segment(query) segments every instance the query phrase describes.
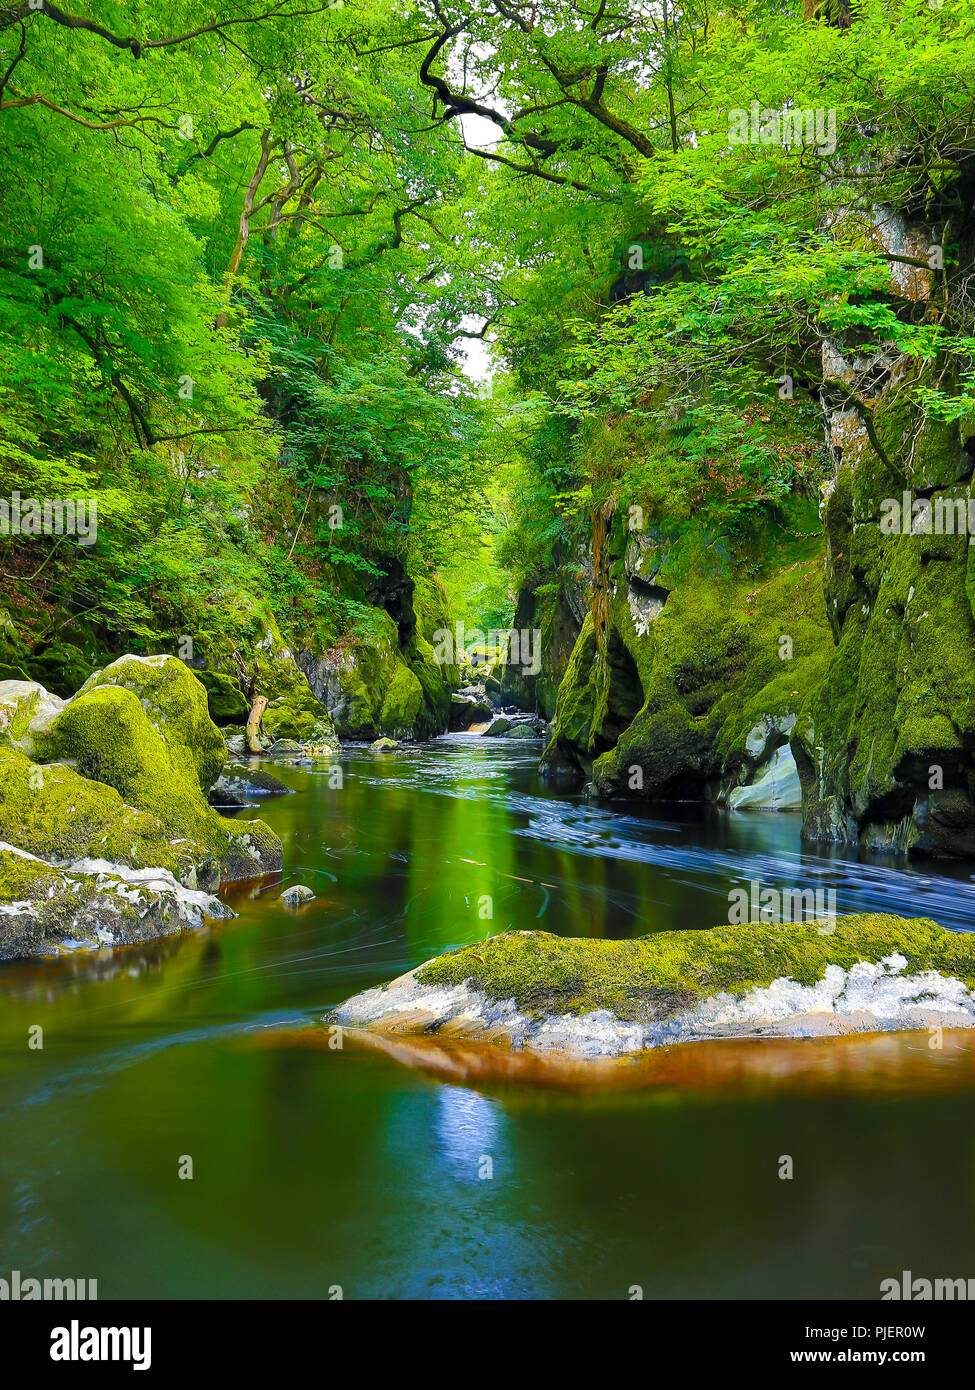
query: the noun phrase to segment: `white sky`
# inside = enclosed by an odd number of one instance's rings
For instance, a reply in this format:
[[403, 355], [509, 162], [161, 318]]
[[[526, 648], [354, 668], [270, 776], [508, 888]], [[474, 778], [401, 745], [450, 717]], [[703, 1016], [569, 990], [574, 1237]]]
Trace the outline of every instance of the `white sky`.
[[[462, 338], [457, 341], [465, 360], [462, 365], [463, 372], [473, 381], [489, 384], [495, 365], [492, 360], [489, 342], [481, 339]], [[496, 124], [481, 116], [463, 113], [458, 119], [467, 145], [473, 148], [491, 148], [503, 138]], [[482, 325], [482, 320], [471, 318], [462, 321], [462, 327], [478, 331]]]

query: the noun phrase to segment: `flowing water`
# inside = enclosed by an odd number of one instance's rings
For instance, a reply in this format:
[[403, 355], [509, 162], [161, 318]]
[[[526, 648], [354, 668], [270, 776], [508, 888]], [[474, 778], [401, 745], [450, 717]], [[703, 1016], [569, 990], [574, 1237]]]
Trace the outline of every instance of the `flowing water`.
[[[878, 1297], [879, 1281], [909, 1268], [919, 1277], [975, 1277], [975, 1034], [948, 1033], [939, 1052], [922, 1032], [837, 1040], [720, 1042], [672, 1047], [650, 1061], [585, 1072], [485, 1049], [407, 1040], [381, 1047], [351, 1038], [338, 1050], [319, 1021], [324, 1009], [445, 949], [509, 928], [616, 937], [726, 922], [729, 891], [739, 884], [833, 888], [839, 913], [870, 909], [932, 917], [959, 931], [975, 927], [975, 865], [935, 871], [803, 854], [795, 816], [614, 812], [540, 787], [534, 746], [455, 735], [395, 755], [343, 750], [341, 787], [325, 763], [277, 769], [296, 794], [264, 803], [260, 812], [285, 841], [285, 883], [308, 883], [317, 900], [295, 911], [278, 904], [279, 884], [233, 895], [237, 918], [141, 948], [0, 966], [0, 1275], [97, 1278], [99, 1296], [174, 1297], [365, 1297], [612, 1297], [750, 1297]], [[35, 1026], [43, 1028], [43, 1048], [27, 1046]]]

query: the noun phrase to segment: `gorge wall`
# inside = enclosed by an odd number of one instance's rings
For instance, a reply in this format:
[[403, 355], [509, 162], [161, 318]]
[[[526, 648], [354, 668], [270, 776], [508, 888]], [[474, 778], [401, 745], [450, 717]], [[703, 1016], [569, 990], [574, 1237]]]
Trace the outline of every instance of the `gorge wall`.
[[[806, 842], [952, 857], [975, 853], [975, 566], [970, 545], [975, 438], [956, 425], [921, 413], [918, 388], [938, 375], [938, 362], [919, 367], [890, 348], [863, 350], [854, 336], [821, 341], [822, 387], [818, 391], [829, 466], [818, 506], [796, 495], [791, 506], [756, 509], [738, 529], [711, 525], [706, 514], [675, 525], [662, 515], [634, 532], [622, 510], [594, 517], [593, 577], [576, 643], [566, 660], [560, 642], [551, 643], [546, 659], [562, 672], [542, 772], [553, 780], [585, 781], [594, 797], [717, 802], [728, 807], [799, 810]], [[878, 208], [873, 241], [893, 260], [891, 298], [916, 319], [927, 315], [936, 273], [923, 268], [937, 241], [934, 227]]]

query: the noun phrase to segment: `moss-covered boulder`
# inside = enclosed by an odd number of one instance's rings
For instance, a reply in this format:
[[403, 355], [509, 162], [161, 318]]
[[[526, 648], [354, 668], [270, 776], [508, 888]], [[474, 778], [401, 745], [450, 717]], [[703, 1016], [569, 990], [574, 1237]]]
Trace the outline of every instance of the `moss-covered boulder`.
[[512, 729], [513, 725], [511, 720], [504, 716], [498, 716], [493, 719], [489, 725], [484, 731], [483, 737], [500, 737], [506, 734]]
[[205, 798], [226, 762], [226, 745], [207, 714], [206, 692], [183, 663], [172, 657], [124, 657], [92, 676], [73, 699], [64, 702], [34, 683], [0, 682], [0, 794], [0, 818], [7, 840], [30, 852], [64, 861], [80, 857], [105, 858], [132, 868], [158, 866], [177, 875], [184, 884], [255, 878], [281, 869], [281, 843], [264, 823], [224, 820]]
[[510, 729], [506, 736], [511, 739], [521, 741], [529, 741], [543, 738], [544, 736], [541, 731], [530, 724], [524, 723], [519, 723]]
[[14, 747], [31, 756], [43, 741], [52, 721], [65, 705], [61, 698], [50, 693], [37, 682], [22, 680], [0, 681], [0, 744]]
[[173, 765], [189, 762], [195, 770], [199, 787], [205, 794], [219, 777], [227, 756], [224, 740], [209, 714], [206, 690], [188, 667], [176, 657], [165, 655], [145, 657], [126, 655], [92, 675], [75, 697], [73, 719], [79, 718], [78, 710], [90, 693], [104, 689], [131, 692], [139, 702], [147, 720], [166, 746]]
[[292, 789], [264, 769], [240, 763], [228, 763], [209, 794], [210, 803], [217, 807], [245, 806], [257, 799], [292, 794]]
[[233, 915], [222, 901], [203, 891], [187, 889], [163, 868], [127, 871], [95, 859], [70, 868], [58, 867], [0, 842], [0, 961], [67, 950], [96, 949], [133, 944], [199, 926], [207, 919]]
[[451, 699], [449, 728], [454, 731], [467, 731], [475, 725], [491, 721], [494, 716], [494, 711], [488, 699], [484, 687], [466, 687], [452, 694]]
[[100, 859], [137, 869], [156, 867], [169, 871], [186, 886], [214, 890], [219, 883], [220, 869], [216, 859], [184, 835], [175, 838], [155, 814], [126, 803], [116, 788], [86, 777], [67, 764], [56, 762], [44, 765], [33, 762], [15, 748], [0, 746], [0, 839], [42, 859], [65, 865], [85, 858]]
[[226, 758], [226, 747], [212, 724], [218, 748], [208, 734], [188, 744], [196, 725], [190, 711], [177, 703], [173, 726], [169, 726], [150, 698], [148, 711], [131, 687], [96, 684], [78, 694], [51, 723], [44, 744], [44, 760], [69, 761], [82, 776], [114, 788], [126, 804], [151, 813], [171, 839], [188, 841], [197, 853], [218, 859], [225, 880], [255, 878], [281, 868], [281, 843], [263, 822], [236, 822], [220, 817], [206, 801], [202, 783], [206, 780], [207, 792]]
[[342, 1025], [480, 1039], [506, 1045], [594, 1056], [628, 1053], [671, 1042], [743, 1035], [809, 1035], [948, 1025], [975, 1028], [975, 934], [947, 932], [931, 920], [864, 914], [824, 923], [751, 924], [662, 933], [634, 940], [565, 938], [541, 932], [509, 932], [436, 958], [388, 984], [351, 998], [329, 1016]]
[[339, 739], [334, 724], [326, 708], [314, 695], [300, 669], [295, 664], [293, 684], [272, 700], [262, 718], [262, 728], [271, 741], [291, 740], [304, 747], [312, 747], [327, 754], [339, 748]]

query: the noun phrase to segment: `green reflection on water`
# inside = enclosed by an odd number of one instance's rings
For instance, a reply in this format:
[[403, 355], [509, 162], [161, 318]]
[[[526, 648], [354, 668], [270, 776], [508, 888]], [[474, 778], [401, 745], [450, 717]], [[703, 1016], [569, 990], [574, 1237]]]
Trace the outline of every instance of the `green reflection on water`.
[[[319, 898], [295, 912], [277, 906], [278, 885], [233, 896], [238, 919], [134, 951], [10, 965], [0, 971], [0, 1269], [99, 1279], [102, 1295], [327, 1297], [334, 1284], [353, 1296], [625, 1296], [633, 1283], [652, 1296], [876, 1296], [880, 1279], [903, 1268], [964, 1278], [975, 1271], [975, 1108], [968, 1093], [877, 1099], [793, 1095], [786, 1083], [702, 1096], [676, 1088], [600, 1096], [439, 1084], [377, 1056], [281, 1045], [278, 1028], [313, 1027], [325, 1007], [445, 949], [509, 927], [614, 935], [719, 921], [728, 884], [690, 861], [665, 872], [658, 861], [612, 855], [622, 820], [545, 796], [527, 754], [448, 744], [403, 756], [346, 755], [341, 790], [319, 771], [282, 770], [298, 794], [266, 804], [261, 813], [285, 840], [288, 882], [308, 882]], [[797, 850], [796, 822], [786, 817], [744, 823], [647, 822], [646, 844], [772, 856]], [[797, 1178], [778, 1181], [778, 1155], [793, 1154]], [[44, 1027], [44, 1050], [27, 1050], [28, 1027]], [[182, 1155], [193, 1158], [193, 1181], [176, 1176]], [[481, 895], [493, 899], [493, 918], [478, 916]]]

